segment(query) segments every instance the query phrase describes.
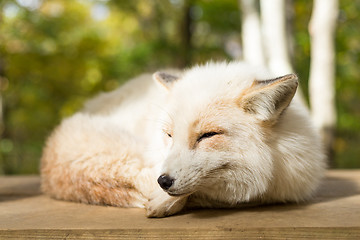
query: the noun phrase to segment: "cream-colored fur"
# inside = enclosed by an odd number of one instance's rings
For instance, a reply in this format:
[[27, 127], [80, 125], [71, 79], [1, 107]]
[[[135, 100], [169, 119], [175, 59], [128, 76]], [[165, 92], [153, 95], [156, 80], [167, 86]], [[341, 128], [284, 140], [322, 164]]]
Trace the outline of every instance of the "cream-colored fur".
[[64, 120], [55, 130], [48, 140], [44, 150], [41, 167], [43, 191], [54, 198], [97, 204], [102, 204], [126, 207], [146, 207], [148, 217], [162, 217], [174, 214], [186, 207], [236, 207], [246, 203], [298, 202], [308, 199], [313, 194], [323, 175], [325, 167], [325, 162], [318, 136], [310, 122], [307, 110], [292, 99], [297, 87], [297, 79], [295, 75], [289, 75], [275, 79], [267, 73], [241, 62], [231, 63], [210, 63], [187, 70], [177, 76], [161, 73], [150, 75], [143, 75], [130, 81], [115, 91], [103, 94], [89, 101], [85, 106], [84, 110]]

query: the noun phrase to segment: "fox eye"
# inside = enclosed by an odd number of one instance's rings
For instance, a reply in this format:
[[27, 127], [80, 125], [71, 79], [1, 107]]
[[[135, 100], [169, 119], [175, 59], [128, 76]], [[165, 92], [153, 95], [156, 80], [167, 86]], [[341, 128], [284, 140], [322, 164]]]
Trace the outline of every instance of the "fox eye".
[[203, 134], [197, 139], [197, 142], [199, 142], [207, 138], [210, 138], [214, 136], [215, 135], [221, 134], [217, 132], [208, 132]]
[[165, 132], [166, 135], [170, 138], [172, 138], [172, 135], [169, 133]]

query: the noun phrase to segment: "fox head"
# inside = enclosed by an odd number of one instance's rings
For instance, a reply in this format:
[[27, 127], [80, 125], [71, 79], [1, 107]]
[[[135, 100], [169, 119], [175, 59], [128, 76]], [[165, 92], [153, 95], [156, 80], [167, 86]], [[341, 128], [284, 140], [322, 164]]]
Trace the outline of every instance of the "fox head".
[[256, 198], [265, 192], [271, 182], [274, 166], [273, 154], [269, 142], [269, 135], [280, 120], [285, 110], [289, 105], [296, 91], [298, 84], [297, 77], [292, 74], [273, 79], [267, 79], [268, 74], [254, 70], [250, 70], [248, 66], [237, 63], [229, 64], [221, 64], [211, 63], [204, 66], [196, 67], [187, 71], [180, 77], [158, 72], [153, 75], [154, 79], [168, 92], [165, 106], [160, 117], [160, 124], [159, 129], [162, 135], [162, 143], [165, 150], [164, 157], [158, 180], [159, 185], [171, 196], [186, 196], [195, 193], [203, 194], [220, 201], [225, 200], [234, 204], [240, 201], [246, 201]]

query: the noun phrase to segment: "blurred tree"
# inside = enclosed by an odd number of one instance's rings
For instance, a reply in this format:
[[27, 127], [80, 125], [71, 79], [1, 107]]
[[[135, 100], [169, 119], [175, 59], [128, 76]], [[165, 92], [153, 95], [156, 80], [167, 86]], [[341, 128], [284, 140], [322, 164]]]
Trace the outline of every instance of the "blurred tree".
[[311, 39], [311, 54], [310, 77], [309, 81], [310, 87], [310, 98], [312, 117], [316, 126], [320, 130], [325, 147], [331, 164], [333, 164], [333, 146], [336, 122], [335, 91], [335, 47], [334, 45], [336, 25], [338, 13], [338, 0], [329, 0], [327, 1], [315, 0], [309, 28]]
[[[38, 6], [21, 5], [19, 1], [3, 1], [1, 7], [6, 16], [1, 26], [1, 37], [0, 52], [6, 64], [5, 73], [10, 82], [3, 98], [6, 102], [4, 119], [6, 126], [6, 136], [1, 141], [1, 149], [4, 160], [4, 173], [24, 173], [36, 171], [41, 147], [46, 136], [54, 125], [62, 118], [71, 114], [80, 107], [84, 99], [106, 86], [100, 84], [103, 77], [101, 69], [106, 67], [98, 59], [111, 59], [112, 47], [103, 35], [110, 34], [90, 18], [90, 6], [80, 2], [56, 1], [47, 1]], [[113, 84], [114, 74], [113, 78], [107, 79], [109, 84]], [[106, 71], [108, 75], [112, 75], [110, 71]]]
[[262, 66], [266, 66], [266, 60], [264, 52], [262, 37], [262, 30], [258, 8], [258, 1], [254, 0], [240, 0], [239, 3], [240, 9], [242, 12], [242, 20], [241, 18], [242, 26], [242, 35], [243, 55], [243, 59], [248, 62], [252, 64]]
[[185, 0], [184, 3], [184, 7], [182, 20], [180, 28], [181, 32], [180, 37], [181, 35], [181, 45], [182, 51], [180, 65], [181, 68], [188, 66], [191, 61], [191, 56], [192, 42], [191, 44], [192, 36], [192, 20], [191, 13], [192, 9], [194, 6], [194, 1], [192, 0]]
[[264, 42], [265, 49], [267, 54], [268, 64], [269, 69], [274, 73], [278, 75], [283, 75], [294, 72], [293, 70], [290, 59], [287, 34], [286, 27], [285, 0], [260, 0], [261, 14]]

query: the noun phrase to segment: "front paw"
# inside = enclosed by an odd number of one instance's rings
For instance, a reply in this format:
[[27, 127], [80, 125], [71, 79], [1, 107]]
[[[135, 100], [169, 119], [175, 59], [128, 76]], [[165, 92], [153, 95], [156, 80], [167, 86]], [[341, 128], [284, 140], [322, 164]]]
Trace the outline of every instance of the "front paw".
[[169, 195], [161, 190], [156, 192], [156, 196], [155, 196], [148, 201], [145, 205], [146, 211], [146, 216], [150, 218], [151, 217], [159, 217], [157, 218], [173, 215], [183, 209], [186, 203], [187, 199], [187, 197], [173, 197], [169, 196]]

